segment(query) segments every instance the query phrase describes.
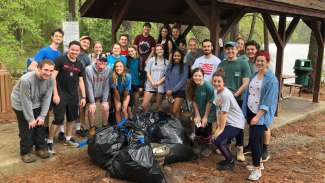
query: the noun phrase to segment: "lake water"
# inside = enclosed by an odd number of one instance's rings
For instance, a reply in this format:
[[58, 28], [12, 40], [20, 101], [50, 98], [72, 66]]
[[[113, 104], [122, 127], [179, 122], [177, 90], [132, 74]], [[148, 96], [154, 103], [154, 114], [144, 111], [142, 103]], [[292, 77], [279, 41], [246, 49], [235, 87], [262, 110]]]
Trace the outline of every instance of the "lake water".
[[[306, 59], [308, 54], [309, 45], [307, 44], [287, 44], [284, 51], [284, 57], [283, 70], [283, 74], [288, 75], [294, 75], [294, 69], [293, 69], [295, 62], [296, 59]], [[270, 44], [269, 46], [271, 57], [271, 63], [273, 71], [275, 71], [276, 50], [276, 48], [275, 44]], [[324, 66], [325, 61], [325, 57], [324, 55], [323, 62], [323, 72], [325, 71]], [[325, 81], [325, 77], [324, 78], [323, 76], [322, 81]]]

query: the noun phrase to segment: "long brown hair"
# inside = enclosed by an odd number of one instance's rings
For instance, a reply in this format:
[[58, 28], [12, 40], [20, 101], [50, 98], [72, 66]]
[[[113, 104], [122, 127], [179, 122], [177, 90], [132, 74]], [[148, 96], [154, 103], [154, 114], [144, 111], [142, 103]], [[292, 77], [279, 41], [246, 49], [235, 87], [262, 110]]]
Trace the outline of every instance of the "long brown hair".
[[116, 65], [119, 63], [121, 63], [123, 66], [123, 72], [121, 76], [122, 78], [122, 83], [126, 82], [125, 81], [127, 70], [124, 64], [121, 60], [117, 60], [114, 64], [113, 68], [112, 81], [115, 86], [117, 86], [118, 82], [118, 75], [115, 70], [116, 69]]
[[201, 72], [204, 78], [204, 73], [203, 68], [202, 70], [199, 66], [197, 69], [196, 67], [193, 71], [192, 69], [191, 76], [191, 78], [187, 88], [188, 94], [190, 98], [190, 100], [192, 100], [193, 102], [195, 93], [196, 88], [196, 84], [193, 79], [193, 75], [197, 72]]

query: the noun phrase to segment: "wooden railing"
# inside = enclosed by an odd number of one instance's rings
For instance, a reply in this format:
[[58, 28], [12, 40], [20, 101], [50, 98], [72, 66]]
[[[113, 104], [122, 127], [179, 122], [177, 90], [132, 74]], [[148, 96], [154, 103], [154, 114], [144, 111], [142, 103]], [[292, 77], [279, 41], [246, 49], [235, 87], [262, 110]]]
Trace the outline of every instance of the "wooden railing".
[[11, 121], [15, 120], [14, 114], [12, 108], [11, 109], [11, 104], [10, 97], [13, 85], [13, 84], [10, 73], [6, 69], [3, 64], [0, 63], [0, 122], [6, 121], [10, 120]]

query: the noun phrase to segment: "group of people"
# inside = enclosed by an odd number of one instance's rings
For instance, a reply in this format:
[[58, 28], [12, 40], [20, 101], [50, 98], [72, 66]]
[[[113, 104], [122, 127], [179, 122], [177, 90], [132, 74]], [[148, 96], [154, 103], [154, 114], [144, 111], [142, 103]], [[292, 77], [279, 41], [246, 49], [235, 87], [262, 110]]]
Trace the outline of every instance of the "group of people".
[[[233, 170], [235, 161], [229, 147], [233, 138], [236, 140], [237, 154], [236, 158], [240, 161], [245, 161], [245, 154], [252, 153], [252, 165], [247, 167], [251, 171], [248, 180], [258, 180], [262, 176], [261, 172], [264, 168], [263, 163], [269, 159], [268, 146], [270, 139], [270, 126], [273, 120], [277, 106], [278, 90], [278, 81], [270, 68], [270, 56], [268, 52], [260, 50], [259, 44], [252, 40], [245, 42], [241, 37], [234, 42], [230, 41], [223, 44], [223, 56], [221, 60], [213, 54], [214, 44], [208, 39], [203, 40], [201, 49], [197, 39], [191, 38], [186, 42], [185, 37], [181, 35], [178, 27], [170, 28], [166, 26], [161, 27], [157, 41], [150, 34], [151, 24], [146, 22], [143, 26], [143, 32], [135, 37], [131, 47], [128, 34], [121, 34], [118, 43], [114, 43], [109, 53], [104, 53], [102, 43], [94, 41], [88, 36], [82, 36], [79, 41], [70, 42], [67, 52], [62, 54], [59, 50], [59, 46], [62, 42], [64, 34], [60, 28], [52, 33], [50, 46], [41, 49], [34, 57], [28, 67], [28, 72], [22, 76], [13, 89], [11, 98], [13, 108], [17, 116], [20, 140], [20, 152], [22, 160], [27, 163], [36, 161], [35, 157], [31, 154], [34, 145], [38, 157], [46, 158], [55, 153], [53, 148], [54, 138], [59, 130], [58, 140], [63, 140], [65, 144], [74, 147], [78, 147], [78, 142], [73, 138], [73, 134], [84, 135], [87, 128], [89, 137], [95, 134], [95, 121], [97, 106], [101, 107], [103, 126], [109, 126], [109, 114], [114, 114], [114, 120], [118, 123], [124, 119], [132, 118], [134, 113], [152, 110], [152, 97], [155, 96], [155, 107], [157, 111], [161, 111], [162, 102], [165, 98], [169, 103], [171, 117], [181, 118], [181, 107], [184, 101], [191, 104], [193, 110], [192, 123], [194, 132], [191, 136], [197, 141], [202, 155], [207, 157], [212, 153], [209, 144], [212, 142], [226, 159], [217, 163], [218, 170]], [[249, 143], [244, 147], [244, 130], [246, 121], [249, 126]], [[53, 120], [50, 126], [46, 119], [50, 107], [53, 111]], [[88, 120], [84, 119], [86, 110], [88, 114]], [[92, 52], [88, 51], [92, 44]], [[45, 126], [49, 126], [48, 133]], [[66, 127], [62, 124], [66, 121]]]

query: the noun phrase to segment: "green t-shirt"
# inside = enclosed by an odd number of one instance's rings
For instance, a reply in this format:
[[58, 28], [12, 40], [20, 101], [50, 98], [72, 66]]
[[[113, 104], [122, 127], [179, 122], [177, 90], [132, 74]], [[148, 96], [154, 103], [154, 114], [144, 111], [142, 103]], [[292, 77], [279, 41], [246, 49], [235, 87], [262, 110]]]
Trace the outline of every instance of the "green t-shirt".
[[242, 79], [245, 78], [249, 78], [251, 74], [250, 67], [247, 61], [239, 58], [236, 59], [238, 60], [232, 61], [225, 60], [219, 64], [218, 68], [223, 68], [225, 73], [225, 86], [229, 89], [234, 93], [239, 89], [242, 84]]
[[194, 101], [197, 105], [199, 109], [199, 112], [202, 119], [204, 115], [207, 103], [210, 102], [212, 104], [210, 112], [208, 116], [208, 122], [210, 123], [215, 122], [216, 116], [216, 108], [214, 104], [213, 105], [214, 95], [214, 90], [212, 86], [208, 81], [204, 81], [204, 84], [201, 86], [196, 86], [195, 90]]

